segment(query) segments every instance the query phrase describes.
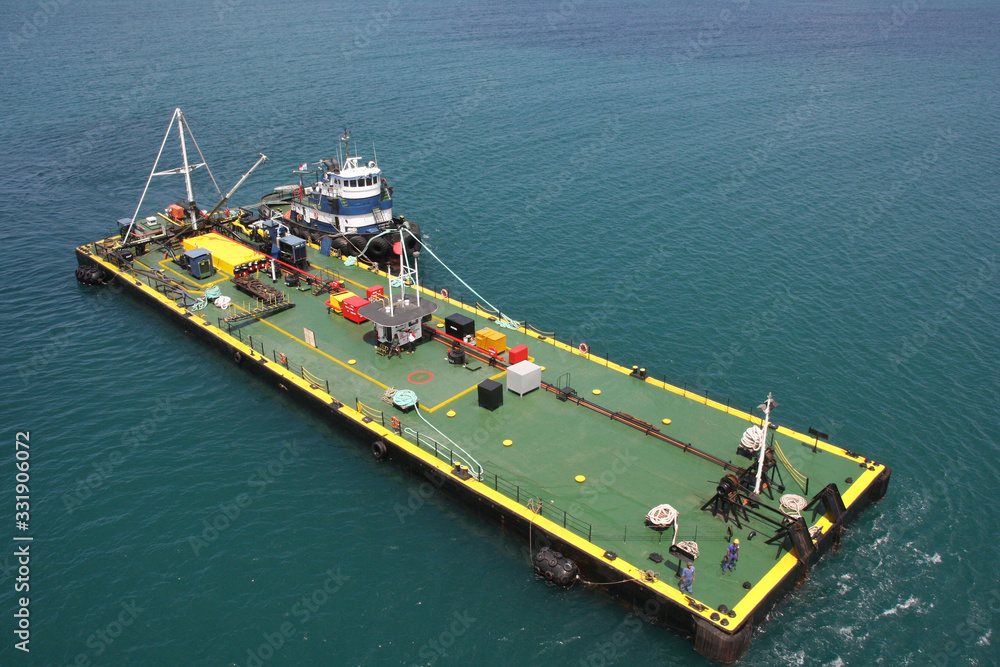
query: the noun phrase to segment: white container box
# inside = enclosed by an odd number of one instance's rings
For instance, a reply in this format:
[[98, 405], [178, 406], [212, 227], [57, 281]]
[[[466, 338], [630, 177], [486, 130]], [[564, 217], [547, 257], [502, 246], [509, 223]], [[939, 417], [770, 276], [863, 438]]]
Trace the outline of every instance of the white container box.
[[512, 392], [523, 395], [540, 387], [541, 379], [541, 367], [529, 361], [525, 360], [508, 367], [506, 375], [507, 379], [507, 389]]

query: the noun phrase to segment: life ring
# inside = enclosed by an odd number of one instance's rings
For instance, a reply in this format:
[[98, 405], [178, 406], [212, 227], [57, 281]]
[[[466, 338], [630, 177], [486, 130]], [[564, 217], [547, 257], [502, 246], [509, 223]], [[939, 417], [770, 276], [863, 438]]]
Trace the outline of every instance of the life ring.
[[242, 353], [238, 350], [236, 350], [233, 356], [234, 359], [238, 364], [242, 362], [243, 358], [243, 357]]
[[444, 298], [448, 298], [449, 294], [448, 290], [446, 288], [442, 288], [440, 291], [440, 295]]
[[580, 351], [584, 354], [588, 354], [589, 352], [589, 346], [585, 343], [580, 343], [579, 348]]
[[301, 199], [303, 195], [303, 188], [301, 187], [296, 187], [293, 191], [293, 195], [300, 198]]
[[285, 354], [283, 353], [279, 353], [278, 355], [280, 363], [287, 366], [287, 358]]
[[393, 416], [391, 419], [391, 424], [394, 430], [399, 431], [401, 427], [401, 423], [399, 419], [397, 417]]
[[371, 449], [372, 453], [375, 459], [381, 461], [386, 457], [387, 451], [385, 443], [380, 440], [377, 440], [372, 444]]

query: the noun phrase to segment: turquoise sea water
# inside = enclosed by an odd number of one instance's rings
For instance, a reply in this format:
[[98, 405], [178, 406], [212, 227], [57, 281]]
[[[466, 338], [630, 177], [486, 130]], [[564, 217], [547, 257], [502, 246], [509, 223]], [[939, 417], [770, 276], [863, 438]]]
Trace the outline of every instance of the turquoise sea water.
[[[332, 429], [133, 300], [75, 284], [73, 247], [110, 232], [114, 220], [132, 213], [172, 109], [182, 107], [221, 185], [232, 184], [262, 150], [272, 158], [236, 196], [243, 201], [289, 179], [294, 166], [332, 153], [345, 125], [368, 157], [372, 141], [396, 193], [396, 211], [420, 222], [431, 246], [495, 305], [596, 351], [749, 407], [774, 391], [779, 422], [801, 430], [811, 426], [895, 469], [888, 497], [847, 531], [841, 552], [828, 556], [758, 632], [744, 665], [998, 664], [1000, 588], [994, 521], [998, 482], [998, 284], [1000, 10], [994, 2], [969, 0], [673, 1], [401, 2], [73, 2], [54, 0], [7, 5], [0, 20], [0, 196], [3, 400], [0, 579], [0, 665], [706, 664], [683, 639], [637, 620], [612, 599], [588, 590], [555, 591], [534, 579], [517, 536], [504, 535], [463, 507], [421, 489], [419, 478], [370, 460], [365, 443]], [[15, 649], [15, 436], [30, 430], [30, 655]], [[157, 203], [180, 196], [179, 183], [163, 183]], [[444, 270], [424, 264], [427, 280], [445, 285]]]

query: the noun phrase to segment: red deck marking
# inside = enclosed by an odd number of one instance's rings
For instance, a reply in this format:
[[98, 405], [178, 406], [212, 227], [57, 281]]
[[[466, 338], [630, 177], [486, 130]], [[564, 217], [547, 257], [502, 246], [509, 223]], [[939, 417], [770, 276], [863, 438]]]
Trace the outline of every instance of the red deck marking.
[[[419, 370], [413, 372], [409, 374], [408, 379], [411, 383], [418, 384], [423, 384], [428, 382], [433, 379], [433, 374], [428, 371]], [[427, 375], [426, 379], [415, 380], [414, 377], [419, 375]]]

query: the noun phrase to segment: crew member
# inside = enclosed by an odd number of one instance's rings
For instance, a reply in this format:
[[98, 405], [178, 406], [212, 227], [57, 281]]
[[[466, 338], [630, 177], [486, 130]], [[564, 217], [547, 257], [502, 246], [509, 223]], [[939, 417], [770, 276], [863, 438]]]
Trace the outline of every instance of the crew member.
[[722, 565], [722, 571], [725, 572], [735, 569], [739, 556], [739, 539], [735, 538], [727, 548], [727, 552]]
[[693, 563], [689, 563], [681, 572], [681, 582], [678, 588], [683, 592], [692, 593], [692, 589], [695, 578], [695, 570]]
[[411, 354], [414, 352], [414, 347], [416, 339], [416, 335], [412, 330], [408, 330], [405, 335], [408, 343], [408, 353]]

